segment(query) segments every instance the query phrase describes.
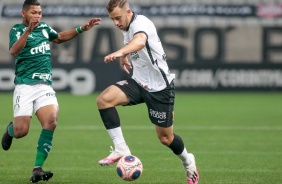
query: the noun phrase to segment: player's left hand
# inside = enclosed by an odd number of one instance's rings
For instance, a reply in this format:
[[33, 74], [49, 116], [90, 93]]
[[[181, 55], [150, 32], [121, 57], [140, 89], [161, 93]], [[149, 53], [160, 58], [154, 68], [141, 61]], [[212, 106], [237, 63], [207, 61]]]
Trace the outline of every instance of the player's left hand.
[[129, 69], [132, 69], [132, 65], [131, 64], [127, 58], [128, 57], [120, 57], [120, 65], [123, 70], [128, 74], [130, 74]]
[[99, 25], [101, 20], [103, 19], [99, 18], [93, 18], [91, 19], [87, 22], [87, 23], [82, 26], [81, 27], [82, 31], [88, 31], [89, 30], [96, 25]]
[[107, 63], [112, 62], [118, 58], [123, 56], [122, 52], [116, 51], [118, 52], [115, 52], [106, 56], [105, 55], [104, 62]]

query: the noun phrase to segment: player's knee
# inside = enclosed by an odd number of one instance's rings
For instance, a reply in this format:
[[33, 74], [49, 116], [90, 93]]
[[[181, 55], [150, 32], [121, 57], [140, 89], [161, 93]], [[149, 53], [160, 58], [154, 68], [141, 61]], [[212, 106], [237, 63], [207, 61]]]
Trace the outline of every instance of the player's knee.
[[51, 119], [45, 124], [43, 128], [46, 129], [51, 130], [55, 130], [57, 125], [57, 121], [56, 118], [53, 118]]
[[29, 127], [27, 126], [14, 126], [14, 137], [17, 138], [21, 138], [27, 135], [29, 130]]
[[55, 121], [52, 122], [48, 125], [50, 125], [50, 129], [53, 130], [55, 130], [57, 126], [57, 122]]
[[97, 97], [96, 102], [98, 107], [101, 108], [105, 108], [111, 101], [107, 95], [101, 94]]
[[99, 107], [102, 103], [103, 105], [103, 100], [100, 94], [96, 99], [96, 103]]
[[159, 139], [162, 144], [168, 146], [171, 144], [172, 140], [173, 139], [167, 136], [160, 136]]

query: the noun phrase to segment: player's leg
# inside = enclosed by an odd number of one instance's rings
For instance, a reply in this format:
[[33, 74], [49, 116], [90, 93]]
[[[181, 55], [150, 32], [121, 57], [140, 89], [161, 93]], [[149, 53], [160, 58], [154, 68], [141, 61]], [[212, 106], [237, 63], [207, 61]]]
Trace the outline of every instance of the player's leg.
[[[120, 124], [120, 121], [118, 113], [116, 110], [115, 106], [120, 105], [125, 105], [129, 104], [133, 101], [132, 98], [136, 100], [136, 96], [135, 92], [136, 87], [134, 83], [130, 80], [128, 81], [123, 81], [119, 82], [116, 86], [113, 85], [104, 90], [97, 98], [96, 102], [100, 113], [101, 118], [104, 124], [104, 125], [113, 141], [115, 148], [111, 150], [111, 154], [107, 157], [99, 161], [98, 164], [102, 165], [106, 165], [111, 164], [116, 162], [123, 156], [131, 154], [130, 150], [127, 145], [124, 139]], [[133, 97], [131, 96], [135, 96], [135, 98]]]
[[129, 100], [125, 94], [117, 87], [113, 85], [104, 90], [97, 98], [96, 102], [100, 113], [101, 118], [108, 133], [112, 139], [114, 146], [114, 150], [111, 146], [111, 154], [107, 157], [103, 159], [102, 159], [97, 163], [100, 165], [106, 165], [114, 163], [118, 161], [121, 157], [126, 155], [130, 155], [131, 153], [124, 139], [122, 131], [120, 125], [120, 121], [118, 113], [115, 107], [115, 106], [119, 105], [126, 104], [130, 101]]
[[182, 139], [179, 135], [174, 134], [173, 130], [174, 108], [174, 86], [173, 81], [170, 86], [161, 91], [153, 93], [148, 93], [144, 90], [144, 98], [148, 107], [149, 117], [152, 123], [156, 125], [155, 128], [159, 139], [161, 143], [169, 147], [173, 152], [176, 155], [180, 158], [183, 164], [185, 171], [187, 175], [187, 184], [194, 184], [198, 183], [199, 177], [198, 172], [196, 168], [195, 160], [193, 154], [187, 152]]
[[10, 146], [11, 146], [13, 138], [21, 138], [27, 135], [29, 130], [31, 115], [32, 117], [33, 105], [33, 100], [31, 91], [32, 91], [30, 87], [25, 85], [16, 85], [14, 92], [13, 100], [14, 114], [14, 120], [8, 123], [8, 124], [2, 137], [2, 148], [5, 150], [9, 150]]
[[19, 116], [14, 118], [14, 121], [9, 122], [2, 137], [2, 148], [7, 151], [10, 147], [12, 143], [13, 138], [17, 138], [15, 139], [21, 138], [27, 135], [29, 130], [30, 120], [31, 117], [29, 116]]
[[53, 173], [49, 171], [50, 172], [43, 171], [42, 167], [51, 150], [54, 131], [56, 127], [59, 109], [57, 99], [54, 90], [49, 86], [45, 85], [41, 85], [37, 88], [41, 88], [40, 95], [36, 100], [34, 106], [34, 110], [36, 115], [38, 119], [41, 124], [42, 128], [38, 142], [36, 156], [34, 166], [30, 180], [31, 182], [35, 183], [41, 180], [48, 181], [53, 175]]
[[196, 166], [196, 164], [194, 156], [192, 153], [188, 153], [184, 145], [184, 143], [181, 137], [173, 132], [173, 126], [167, 127], [165, 127], [155, 126], [157, 134], [158, 137], [161, 143], [167, 146], [172, 150], [174, 154], [178, 156], [181, 160], [185, 170], [187, 178], [187, 183], [190, 184], [197, 184], [199, 179], [199, 175]]
[[52, 143], [54, 131], [56, 127], [58, 112], [59, 109], [57, 105], [47, 105], [37, 110], [36, 114], [42, 126], [42, 128], [38, 142], [37, 152], [34, 167], [42, 167], [52, 147]]

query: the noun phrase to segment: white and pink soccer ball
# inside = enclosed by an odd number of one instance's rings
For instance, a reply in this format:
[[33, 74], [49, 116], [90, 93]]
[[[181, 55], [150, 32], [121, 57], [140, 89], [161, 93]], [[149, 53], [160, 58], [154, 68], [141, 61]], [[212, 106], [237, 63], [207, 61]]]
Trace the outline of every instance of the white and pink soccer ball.
[[116, 169], [117, 173], [121, 179], [128, 181], [133, 181], [137, 179], [141, 176], [143, 170], [143, 166], [142, 163], [139, 158], [133, 155], [128, 155], [130, 156], [123, 156], [118, 162], [116, 166]]

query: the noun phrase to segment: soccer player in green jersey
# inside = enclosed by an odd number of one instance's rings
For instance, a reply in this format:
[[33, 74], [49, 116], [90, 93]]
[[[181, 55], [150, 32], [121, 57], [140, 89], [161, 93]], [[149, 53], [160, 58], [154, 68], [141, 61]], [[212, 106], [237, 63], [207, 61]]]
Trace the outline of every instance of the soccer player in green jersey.
[[74, 29], [58, 33], [45, 22], [40, 22], [42, 15], [42, 11], [40, 3], [36, 0], [24, 0], [21, 16], [22, 14], [22, 23], [14, 25], [10, 31], [10, 39], [9, 48], [11, 55], [15, 57], [15, 87], [13, 99], [14, 116], [14, 120], [8, 124], [2, 138], [2, 146], [4, 150], [8, 150], [12, 143], [13, 138], [22, 138], [28, 134], [32, 114], [34, 111], [42, 127], [42, 130], [38, 142], [37, 151], [34, 166], [30, 180], [33, 184], [41, 180], [48, 181], [53, 175], [53, 173], [49, 171], [47, 172], [42, 169], [43, 164], [49, 153], [52, 147], [52, 138], [56, 127], [59, 108], [55, 92], [51, 86], [52, 82], [52, 77], [51, 54], [49, 42], [53, 42], [58, 44], [72, 39], [81, 33], [89, 30], [94, 26], [99, 24], [101, 20], [100, 18], [93, 18], [91, 19], [83, 25]]

